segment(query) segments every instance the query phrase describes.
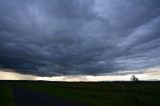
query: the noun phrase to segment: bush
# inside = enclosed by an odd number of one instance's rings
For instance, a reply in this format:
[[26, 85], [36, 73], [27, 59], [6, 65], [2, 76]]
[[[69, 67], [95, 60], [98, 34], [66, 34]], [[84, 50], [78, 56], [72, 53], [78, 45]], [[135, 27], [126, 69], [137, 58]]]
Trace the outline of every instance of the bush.
[[137, 77], [134, 76], [136, 75], [132, 75], [131, 77], [131, 81], [136, 82], [138, 82], [139, 81]]

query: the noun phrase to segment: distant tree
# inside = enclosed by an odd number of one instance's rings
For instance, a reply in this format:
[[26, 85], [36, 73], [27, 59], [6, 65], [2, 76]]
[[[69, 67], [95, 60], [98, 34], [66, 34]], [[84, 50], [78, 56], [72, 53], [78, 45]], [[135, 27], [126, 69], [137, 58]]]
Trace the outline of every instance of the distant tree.
[[130, 79], [132, 80], [130, 81], [137, 82], [140, 80], [134, 75], [132, 75]]

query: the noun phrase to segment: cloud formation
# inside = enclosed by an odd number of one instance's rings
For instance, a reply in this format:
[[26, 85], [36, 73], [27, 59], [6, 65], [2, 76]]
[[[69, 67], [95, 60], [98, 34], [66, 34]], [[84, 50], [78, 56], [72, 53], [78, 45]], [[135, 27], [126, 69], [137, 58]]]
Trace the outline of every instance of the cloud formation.
[[0, 7], [0, 64], [2, 69], [10, 69], [23, 74], [29, 74], [43, 76], [77, 75], [96, 75], [128, 70], [142, 69], [159, 66], [160, 64], [160, 58], [159, 54], [160, 48], [160, 0], [136, 0], [132, 1], [124, 0], [71, 0], [54, 0], [50, 1], [42, 0], [1, 0]]

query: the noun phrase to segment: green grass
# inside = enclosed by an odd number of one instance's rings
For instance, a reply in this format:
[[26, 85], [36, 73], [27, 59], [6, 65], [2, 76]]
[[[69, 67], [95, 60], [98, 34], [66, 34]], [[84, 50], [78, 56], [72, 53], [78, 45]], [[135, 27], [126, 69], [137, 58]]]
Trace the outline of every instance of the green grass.
[[39, 83], [34, 82], [32, 83], [19, 84], [26, 88], [32, 89], [38, 91], [65, 98], [66, 99], [67, 99], [84, 103], [88, 104], [92, 106], [139, 106], [160, 106], [160, 82], [140, 82], [136, 83], [128, 82], [110, 82], [104, 83], [106, 82], [88, 83], [67, 83], [63, 82], [59, 83]]
[[12, 91], [12, 90], [9, 84], [0, 84], [0, 106], [16, 106], [13, 98]]

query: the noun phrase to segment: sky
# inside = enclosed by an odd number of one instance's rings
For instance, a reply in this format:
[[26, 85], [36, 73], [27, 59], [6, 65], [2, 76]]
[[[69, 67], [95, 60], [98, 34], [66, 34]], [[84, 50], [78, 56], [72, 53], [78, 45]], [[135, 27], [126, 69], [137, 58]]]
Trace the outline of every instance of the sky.
[[15, 79], [44, 80], [77, 81], [91, 81], [114, 80], [129, 80], [129, 75], [135, 74], [143, 80], [160, 80], [160, 0], [90, 0], [1, 0], [0, 7], [0, 79]]

